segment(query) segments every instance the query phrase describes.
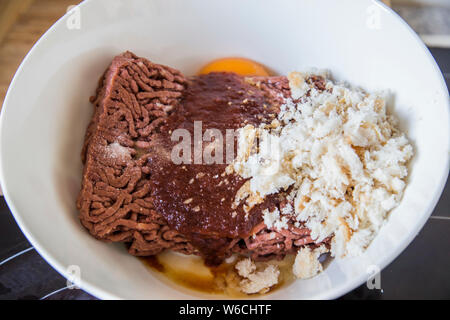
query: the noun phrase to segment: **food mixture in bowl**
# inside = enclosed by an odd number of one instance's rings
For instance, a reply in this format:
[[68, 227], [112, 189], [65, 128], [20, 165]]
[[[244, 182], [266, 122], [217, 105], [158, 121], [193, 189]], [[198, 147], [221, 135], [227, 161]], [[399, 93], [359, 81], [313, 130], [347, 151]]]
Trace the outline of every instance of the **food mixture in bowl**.
[[375, 236], [390, 212], [401, 200], [407, 174], [407, 164], [414, 152], [404, 134], [399, 130], [395, 118], [387, 112], [385, 94], [375, 94], [331, 81], [326, 73], [315, 72], [309, 73], [292, 72], [288, 76], [242, 75], [232, 72], [213, 72], [187, 77], [175, 69], [154, 63], [127, 52], [114, 59], [102, 78], [94, 98], [95, 113], [87, 130], [82, 156], [85, 164], [81, 191], [77, 202], [82, 223], [96, 239], [126, 243], [131, 255], [155, 258], [153, 265], [161, 269], [157, 259], [169, 251], [198, 256], [211, 268], [215, 292], [239, 291], [244, 294], [266, 293], [292, 278], [310, 278], [322, 271], [321, 255], [328, 254], [337, 258], [361, 254]]

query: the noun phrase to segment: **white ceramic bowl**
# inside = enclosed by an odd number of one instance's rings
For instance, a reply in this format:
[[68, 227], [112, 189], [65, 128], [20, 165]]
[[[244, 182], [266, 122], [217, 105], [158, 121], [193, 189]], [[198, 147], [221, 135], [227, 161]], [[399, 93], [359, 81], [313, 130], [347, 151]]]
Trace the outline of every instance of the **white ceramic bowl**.
[[[114, 56], [126, 50], [192, 74], [204, 63], [218, 57], [243, 56], [261, 62], [280, 74], [312, 67], [331, 69], [335, 78], [346, 80], [369, 90], [390, 89], [395, 95], [394, 109], [415, 148], [415, 155], [403, 201], [391, 214], [388, 221], [364, 255], [358, 258], [333, 261], [322, 274], [310, 280], [298, 281], [265, 297], [274, 299], [321, 298], [335, 298], [351, 290], [365, 281], [373, 266], [383, 268], [402, 252], [417, 234], [430, 215], [442, 191], [449, 169], [449, 97], [442, 75], [429, 52], [413, 31], [391, 10], [377, 2], [366, 0], [323, 0], [319, 1], [301, 0], [194, 1], [178, 0], [88, 0], [57, 22], [38, 42], [23, 61], [9, 89], [1, 116], [1, 182], [7, 202], [22, 230], [41, 255], [60, 273], [67, 276], [69, 266], [75, 265], [81, 268], [81, 288], [100, 298], [204, 298], [213, 297], [184, 289], [160, 280], [137, 259], [127, 254], [123, 245], [99, 242], [90, 236], [79, 224], [75, 202], [80, 185], [82, 165], [79, 156], [86, 127], [93, 109], [87, 98], [94, 93], [99, 78]], [[76, 29], [78, 13], [80, 18], [80, 29]]]

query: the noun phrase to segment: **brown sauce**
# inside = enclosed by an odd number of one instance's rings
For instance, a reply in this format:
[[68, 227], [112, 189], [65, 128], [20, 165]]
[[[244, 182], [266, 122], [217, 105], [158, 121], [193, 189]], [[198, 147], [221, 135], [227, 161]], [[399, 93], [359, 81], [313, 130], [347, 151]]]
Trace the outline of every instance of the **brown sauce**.
[[[160, 136], [155, 142], [154, 156], [149, 159], [152, 175], [154, 203], [157, 211], [163, 215], [169, 226], [186, 236], [205, 258], [208, 264], [217, 265], [223, 260], [225, 252], [234, 238], [248, 236], [256, 225], [262, 221], [261, 212], [264, 208], [275, 206], [276, 198], [269, 198], [262, 204], [255, 207], [246, 214], [240, 205], [237, 209], [231, 209], [236, 193], [245, 181], [237, 175], [223, 175], [227, 164], [194, 164], [194, 121], [202, 121], [202, 134], [207, 129], [218, 129], [225, 138], [227, 129], [237, 129], [249, 124], [258, 124], [268, 119], [276, 113], [278, 107], [273, 98], [244, 81], [244, 78], [233, 73], [211, 73], [190, 79], [180, 104], [169, 117], [166, 123], [162, 128]], [[179, 142], [171, 142], [172, 131], [183, 127], [191, 133], [192, 164], [174, 164], [170, 157], [173, 146]], [[226, 150], [225, 143], [222, 150]]]

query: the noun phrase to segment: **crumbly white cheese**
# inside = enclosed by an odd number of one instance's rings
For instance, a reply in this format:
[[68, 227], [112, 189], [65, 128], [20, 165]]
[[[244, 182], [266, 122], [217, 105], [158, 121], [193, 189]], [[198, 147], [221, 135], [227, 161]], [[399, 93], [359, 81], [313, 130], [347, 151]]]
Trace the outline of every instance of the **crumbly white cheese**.
[[404, 134], [399, 131], [396, 120], [386, 112], [386, 103], [382, 94], [373, 94], [324, 79], [326, 91], [317, 90], [305, 74], [292, 73], [289, 77], [293, 99], [286, 99], [275, 123], [255, 127], [248, 125], [239, 130], [238, 156], [229, 169], [249, 180], [245, 194], [237, 202], [255, 197], [261, 201], [267, 195], [292, 187], [288, 199], [292, 200], [293, 208], [275, 212], [263, 212], [264, 221], [269, 228], [287, 228], [287, 220], [293, 220], [296, 226], [304, 225], [311, 230], [311, 236], [317, 243], [332, 236], [331, 254], [338, 257], [358, 255], [368, 246], [384, 222], [390, 210], [397, 206], [403, 194], [407, 172], [406, 164], [413, 155], [413, 150]]
[[240, 287], [241, 291], [247, 294], [262, 293], [266, 292], [274, 285], [278, 283], [278, 279], [280, 272], [277, 266], [273, 265], [268, 265], [264, 270], [260, 271], [256, 271], [256, 266], [250, 258], [246, 258], [238, 262], [235, 267], [239, 275], [244, 278], [240, 283]]

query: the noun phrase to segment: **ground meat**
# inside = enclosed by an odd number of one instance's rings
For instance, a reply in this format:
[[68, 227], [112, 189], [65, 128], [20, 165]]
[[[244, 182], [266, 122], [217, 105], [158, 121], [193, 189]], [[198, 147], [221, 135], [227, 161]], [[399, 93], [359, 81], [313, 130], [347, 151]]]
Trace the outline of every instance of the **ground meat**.
[[[101, 79], [95, 97], [90, 98], [95, 108], [92, 120], [88, 127], [82, 152], [84, 167], [81, 191], [77, 201], [81, 223], [95, 237], [100, 240], [126, 243], [131, 254], [138, 256], [155, 255], [167, 249], [187, 254], [201, 254], [198, 247], [193, 245], [189, 237], [169, 226], [165, 218], [157, 211], [152, 191], [152, 171], [149, 161], [153, 144], [171, 113], [176, 111], [187, 84], [187, 79], [177, 70], [151, 62], [127, 52], [116, 57]], [[255, 260], [282, 258], [285, 254], [295, 252], [301, 247], [307, 245], [316, 245], [309, 235], [309, 230], [305, 228], [297, 228], [290, 224], [290, 228], [285, 230], [270, 230], [260, 221], [248, 235], [224, 240], [223, 242], [225, 257], [235, 253], [250, 255]], [[286, 77], [263, 78], [255, 77], [245, 80], [254, 84], [256, 89], [262, 90], [277, 100], [289, 94]], [[323, 86], [320, 79], [315, 79], [319, 87]]]

